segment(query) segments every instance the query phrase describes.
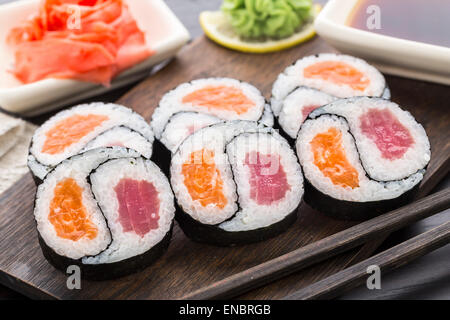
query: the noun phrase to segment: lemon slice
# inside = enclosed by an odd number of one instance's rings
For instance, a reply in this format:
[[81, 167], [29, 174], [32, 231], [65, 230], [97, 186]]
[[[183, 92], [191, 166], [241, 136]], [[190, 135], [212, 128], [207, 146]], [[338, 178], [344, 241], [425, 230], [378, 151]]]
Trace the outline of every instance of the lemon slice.
[[[213, 41], [225, 47], [239, 51], [254, 53], [265, 53], [277, 51], [292, 47], [308, 40], [315, 36], [315, 32], [313, 22], [314, 19], [309, 23], [303, 26], [301, 30], [287, 38], [278, 40], [256, 41], [252, 41], [242, 40], [240, 36], [236, 34], [229, 23], [225, 14], [221, 11], [203, 11], [199, 18], [201, 26], [207, 36]], [[322, 6], [316, 4], [313, 9], [314, 14], [314, 18], [317, 16]]]

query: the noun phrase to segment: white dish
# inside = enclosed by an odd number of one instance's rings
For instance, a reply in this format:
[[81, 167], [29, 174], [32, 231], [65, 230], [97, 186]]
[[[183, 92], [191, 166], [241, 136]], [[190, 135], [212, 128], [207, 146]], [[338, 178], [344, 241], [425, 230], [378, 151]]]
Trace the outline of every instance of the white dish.
[[323, 39], [343, 53], [347, 53], [367, 60], [385, 73], [390, 74], [450, 85], [450, 48], [396, 38], [361, 30], [347, 26], [346, 22], [353, 9], [359, 0], [330, 0], [325, 6], [315, 21], [315, 28], [317, 32]]
[[141, 30], [145, 32], [147, 44], [155, 53], [145, 61], [125, 71], [114, 79], [108, 88], [103, 86], [81, 81], [66, 79], [47, 79], [28, 84], [23, 84], [8, 71], [14, 62], [14, 53], [12, 48], [6, 44], [6, 38], [10, 29], [19, 24], [35, 12], [37, 12], [40, 0], [24, 0], [6, 4], [0, 6], [0, 57], [2, 62], [0, 66], [0, 107], [7, 111], [26, 116], [34, 116], [105, 92], [123, 86], [146, 76], [153, 66], [175, 55], [180, 48], [191, 38], [187, 30], [162, 0], [126, 0], [129, 7]]

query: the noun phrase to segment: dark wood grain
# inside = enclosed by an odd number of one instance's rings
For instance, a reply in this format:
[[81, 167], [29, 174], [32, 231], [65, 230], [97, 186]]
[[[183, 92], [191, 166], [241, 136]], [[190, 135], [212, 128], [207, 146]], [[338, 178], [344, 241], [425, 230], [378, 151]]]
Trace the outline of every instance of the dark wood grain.
[[[365, 284], [342, 295], [337, 299], [352, 300], [390, 300], [388, 299], [397, 300], [450, 300], [450, 244], [424, 256], [392, 272], [382, 276], [382, 290], [368, 290]], [[450, 220], [450, 210], [447, 210], [415, 223], [392, 234], [380, 247], [376, 249], [376, 254], [384, 251], [411, 238], [438, 226]], [[432, 192], [437, 192], [446, 188], [450, 187], [450, 176], [446, 176]]]
[[385, 274], [410, 262], [430, 252], [450, 243], [450, 221], [449, 221], [433, 229], [406, 241], [392, 248], [374, 256], [355, 265], [287, 296], [283, 299], [290, 300], [332, 299], [364, 283], [368, 277], [367, 268], [374, 265], [380, 268], [381, 274]]
[[[323, 215], [302, 204], [299, 210], [299, 219], [287, 232], [273, 239], [260, 243], [234, 248], [221, 248], [195, 243], [187, 239], [179, 228], [175, 226], [173, 238], [168, 251], [161, 259], [141, 273], [113, 281], [99, 282], [83, 281], [81, 291], [71, 291], [66, 288], [66, 277], [48, 264], [43, 257], [38, 245], [32, 211], [35, 189], [31, 176], [27, 174], [22, 180], [0, 198], [0, 281], [31, 297], [67, 299], [92, 299], [176, 299], [210, 284], [353, 226], [354, 222], [337, 221]], [[162, 70], [139, 85], [118, 101], [132, 108], [149, 120], [159, 100], [165, 92], [183, 82], [202, 77], [229, 76], [253, 83], [269, 98], [272, 84], [278, 74], [288, 65], [300, 57], [318, 52], [333, 51], [324, 42], [317, 38], [299, 47], [277, 53], [262, 55], [244, 54], [221, 48], [202, 37], [185, 47], [175, 60]], [[449, 155], [449, 116], [447, 102], [450, 98], [447, 87], [398, 78], [388, 77], [395, 101], [403, 105], [425, 126], [432, 144], [433, 154], [428, 174], [424, 180], [424, 186], [429, 188], [436, 183], [435, 174], [449, 170], [447, 159]], [[359, 255], [359, 248], [287, 277], [268, 286], [250, 292], [240, 297], [262, 299], [283, 297], [305, 286], [343, 269]], [[365, 250], [363, 254], [368, 254], [370, 250]]]
[[229, 299], [251, 290], [272, 282], [319, 262], [339, 254], [373, 239], [395, 231], [414, 222], [450, 208], [450, 188], [446, 189], [391, 212], [361, 223], [331, 236], [305, 246], [272, 260], [249, 269], [187, 295], [182, 298], [195, 300], [212, 299]]

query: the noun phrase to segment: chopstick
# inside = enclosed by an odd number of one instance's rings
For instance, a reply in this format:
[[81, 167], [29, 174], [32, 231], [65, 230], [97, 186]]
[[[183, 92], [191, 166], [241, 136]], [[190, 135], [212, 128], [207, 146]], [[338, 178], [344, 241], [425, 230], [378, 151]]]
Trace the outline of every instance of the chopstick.
[[313, 284], [297, 291], [283, 298], [283, 300], [332, 299], [364, 283], [370, 275], [367, 272], [367, 267], [374, 265], [379, 266], [381, 276], [403, 265], [432, 251], [450, 243], [450, 221], [449, 221], [431, 230], [421, 234], [383, 252]]
[[181, 298], [194, 300], [213, 299], [227, 299], [235, 297], [243, 293], [267, 284], [319, 262], [356, 247], [372, 239], [392, 232], [412, 223], [442, 211], [450, 207], [450, 187], [398, 209], [366, 221], [328, 237], [295, 250], [286, 254], [236, 274], [193, 292]]

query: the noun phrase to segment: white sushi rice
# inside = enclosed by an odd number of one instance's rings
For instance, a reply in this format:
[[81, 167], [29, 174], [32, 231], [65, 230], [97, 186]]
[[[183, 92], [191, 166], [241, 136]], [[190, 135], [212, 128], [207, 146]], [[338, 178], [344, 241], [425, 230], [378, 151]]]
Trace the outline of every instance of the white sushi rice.
[[[126, 127], [134, 131], [138, 132], [152, 145], [154, 140], [154, 136], [150, 126], [142, 117], [130, 109], [120, 105], [114, 104], [92, 103], [77, 106], [73, 108], [63, 111], [57, 114], [44, 123], [41, 127], [37, 129], [33, 137], [28, 161], [30, 169], [38, 178], [43, 179], [48, 172], [55, 166], [65, 159], [77, 154], [86, 147], [86, 145], [98, 136], [114, 127], [121, 126]], [[63, 152], [55, 154], [44, 153], [42, 150], [47, 138], [46, 134], [59, 123], [65, 119], [75, 115], [80, 115], [85, 116], [90, 114], [107, 116], [108, 118], [77, 142], [67, 147]], [[152, 150], [147, 150], [146, 155], [151, 155]]]
[[281, 111], [278, 118], [279, 123], [281, 127], [291, 138], [295, 139], [302, 123], [305, 119], [303, 112], [304, 107], [317, 106], [323, 106], [337, 99], [335, 97], [320, 91], [306, 87], [299, 87], [288, 95], [284, 100], [281, 107]]
[[[303, 196], [303, 178], [297, 158], [285, 139], [281, 138], [276, 132], [269, 133], [243, 133], [232, 140], [227, 146], [227, 153], [232, 167], [239, 196], [240, 211], [232, 219], [222, 223], [219, 227], [229, 232], [254, 230], [272, 225], [282, 220], [297, 208]], [[269, 176], [279, 173], [280, 168], [285, 172], [287, 183], [289, 188], [283, 198], [273, 202], [270, 206], [261, 204], [252, 199], [250, 194], [251, 190], [250, 180], [251, 176], [250, 168], [245, 163], [247, 155], [253, 151], [257, 152], [264, 156], [270, 156], [271, 161], [270, 166], [265, 173]]]
[[[339, 100], [313, 112], [310, 117], [316, 117], [322, 114], [327, 113], [338, 115], [343, 117], [347, 120], [351, 132], [355, 139], [361, 161], [364, 168], [367, 173], [372, 179], [380, 181], [390, 181], [403, 179], [426, 167], [430, 160], [431, 156], [430, 144], [426, 133], [422, 125], [418, 123], [410, 113], [401, 109], [397, 104], [383, 99], [370, 98], [364, 97]], [[360, 118], [370, 110], [385, 110], [389, 110], [394, 116], [410, 133], [414, 140], [413, 144], [399, 159], [387, 159], [383, 157], [381, 152], [373, 140], [364, 134], [361, 129], [361, 122]]]
[[[271, 107], [275, 115], [278, 116], [281, 110], [282, 103], [285, 97], [297, 87], [301, 86], [305, 86], [320, 90], [331, 95], [342, 98], [357, 96], [370, 96], [379, 97], [383, 96], [386, 86], [386, 82], [382, 74], [375, 68], [363, 60], [358, 58], [346, 55], [340, 55], [329, 53], [322, 54], [304, 57], [285, 69], [278, 77], [273, 86], [272, 91]], [[347, 85], [341, 85], [325, 80], [308, 78], [304, 77], [304, 69], [311, 65], [323, 61], [337, 61], [346, 63], [363, 73], [366, 79], [371, 80], [365, 91], [356, 90]]]
[[[183, 211], [202, 224], [217, 225], [228, 231], [245, 231], [270, 225], [281, 220], [293, 211], [295, 202], [297, 206], [303, 193], [301, 171], [294, 154], [284, 139], [272, 129], [255, 122], [243, 121], [232, 121], [212, 125], [196, 132], [185, 140], [173, 156], [171, 164], [171, 184], [177, 200]], [[242, 153], [234, 152], [232, 146], [238, 146], [239, 141], [248, 142], [244, 147], [248, 147], [251, 151], [261, 149], [262, 154], [271, 150], [279, 153], [281, 157], [281, 162], [285, 169], [291, 189], [277, 207], [264, 208], [264, 213], [261, 213], [261, 205], [258, 210], [249, 201], [245, 202], [248, 180], [244, 181], [248, 176], [247, 172], [242, 178], [240, 170], [242, 166]], [[185, 178], [182, 172], [183, 163], [187, 162], [190, 158], [191, 153], [203, 149], [214, 151], [214, 160], [223, 181], [223, 193], [228, 202], [222, 210], [213, 204], [203, 207], [199, 201], [192, 199], [187, 188], [184, 183]], [[244, 138], [240, 139], [240, 134], [255, 134], [255, 137]], [[237, 215], [238, 209], [238, 201], [243, 211]], [[226, 148], [229, 143], [233, 143], [230, 149]], [[236, 138], [237, 142], [232, 142]], [[255, 214], [259, 212], [259, 217]]]
[[148, 159], [150, 158], [152, 154], [153, 144], [138, 132], [122, 126], [118, 126], [108, 130], [98, 136], [88, 143], [82, 152], [93, 149], [102, 147], [113, 146], [121, 146], [129, 148], [137, 151], [143, 156]]
[[[98, 206], [97, 201], [93, 196], [87, 181], [87, 177], [91, 171], [102, 163], [110, 159], [125, 157], [135, 157], [140, 155], [135, 151], [121, 148], [109, 148], [105, 149], [95, 149], [67, 160], [62, 163], [51, 172], [37, 190], [34, 213], [38, 231], [45, 243], [58, 254], [73, 259], [79, 259], [85, 256], [100, 254], [111, 242], [111, 235], [103, 215]], [[56, 185], [67, 178], [73, 178], [82, 189], [82, 202], [86, 209], [89, 220], [98, 228], [98, 234], [94, 239], [82, 238], [75, 242], [69, 239], [65, 239], [58, 236], [53, 225], [49, 220], [50, 205], [54, 196], [54, 192]]]
[[[92, 191], [99, 204], [106, 219], [112, 235], [112, 242], [108, 248], [97, 256], [83, 258], [83, 264], [97, 264], [112, 263], [124, 260], [145, 253], [161, 241], [169, 231], [173, 220], [175, 211], [174, 202], [174, 198], [168, 180], [157, 166], [153, 162], [139, 158], [123, 158], [106, 162], [99, 167], [91, 174], [90, 179], [92, 183]], [[142, 237], [134, 232], [124, 232], [123, 228], [119, 220], [119, 203], [116, 193], [114, 189], [122, 179], [128, 178], [140, 181], [144, 180], [154, 185], [155, 188], [158, 193], [159, 205], [159, 212], [158, 229], [152, 229]]]
[[[255, 121], [260, 120], [264, 112], [265, 106], [265, 100], [258, 89], [248, 83], [228, 78], [207, 78], [205, 79], [200, 79], [179, 85], [178, 87], [164, 95], [160, 102], [159, 106], [153, 114], [151, 124], [156, 137], [160, 139], [166, 125], [171, 116], [176, 113], [183, 111], [191, 111], [209, 114], [224, 120], [250, 120]], [[254, 102], [255, 106], [251, 108], [245, 113], [240, 115], [231, 110], [225, 110], [217, 108], [213, 109], [201, 106], [197, 106], [190, 103], [183, 103], [183, 98], [193, 92], [211, 86], [222, 86], [233, 87], [242, 90], [243, 94], [250, 100]]]
[[264, 112], [262, 116], [258, 121], [260, 123], [264, 124], [265, 126], [272, 127], [274, 126], [274, 117], [270, 104], [266, 103], [264, 108]]
[[166, 148], [172, 152], [176, 151], [178, 147], [184, 140], [187, 137], [191, 134], [207, 126], [221, 122], [222, 120], [214, 116], [203, 113], [195, 112], [180, 112], [171, 116], [162, 133], [160, 141], [166, 146]]
[[41, 180], [43, 180], [48, 173], [55, 167], [51, 166], [48, 166], [44, 165], [37, 161], [35, 157], [31, 154], [28, 155], [27, 164], [28, 166], [33, 175]]
[[[300, 129], [296, 144], [297, 153], [306, 179], [310, 181], [317, 190], [336, 199], [349, 201], [360, 202], [377, 201], [397, 198], [407, 191], [411, 189], [421, 181], [425, 170], [419, 170], [419, 171], [402, 180], [386, 182], [380, 182], [369, 178], [361, 164], [360, 157], [353, 137], [349, 131], [350, 129], [346, 121], [342, 118], [332, 115], [325, 114], [313, 120], [307, 120]], [[355, 168], [358, 173], [359, 186], [355, 188], [341, 186], [333, 184], [330, 178], [326, 177], [319, 168], [315, 165], [313, 151], [311, 147], [311, 142], [316, 135], [327, 132], [331, 128], [337, 128], [342, 134], [342, 143], [348, 162]]]

